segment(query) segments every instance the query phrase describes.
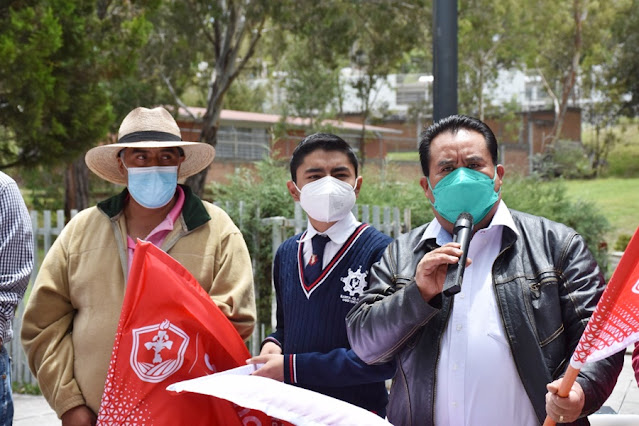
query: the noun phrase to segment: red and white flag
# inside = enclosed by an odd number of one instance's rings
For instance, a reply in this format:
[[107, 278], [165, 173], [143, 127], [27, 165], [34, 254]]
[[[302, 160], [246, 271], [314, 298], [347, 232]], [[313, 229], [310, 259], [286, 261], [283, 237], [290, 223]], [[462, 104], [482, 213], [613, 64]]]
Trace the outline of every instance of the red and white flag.
[[233, 326], [191, 274], [174, 259], [150, 243], [138, 242], [132, 264], [98, 418], [98, 425], [244, 425], [268, 425], [280, 423], [260, 411], [246, 409], [225, 400], [192, 393], [175, 394], [166, 390], [167, 385], [179, 381], [198, 377], [243, 365], [250, 355], [243, 341]]
[[600, 360], [620, 351], [639, 339], [639, 228], [633, 236], [624, 253], [592, 315], [571, 359], [571, 366], [576, 369], [580, 369], [585, 363]]
[[255, 409], [281, 419], [286, 420], [298, 426], [336, 426], [347, 425], [390, 426], [388, 422], [374, 413], [357, 406], [329, 396], [299, 387], [268, 378], [250, 375], [251, 366], [245, 366], [219, 373], [172, 384], [169, 389], [178, 392], [188, 391], [223, 398], [242, 406]]

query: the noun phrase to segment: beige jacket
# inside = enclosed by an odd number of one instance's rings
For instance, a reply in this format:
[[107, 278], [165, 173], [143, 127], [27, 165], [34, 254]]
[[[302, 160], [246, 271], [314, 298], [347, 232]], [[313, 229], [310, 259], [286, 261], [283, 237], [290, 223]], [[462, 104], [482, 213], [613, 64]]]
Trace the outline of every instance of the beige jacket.
[[[86, 404], [97, 414], [102, 395], [125, 290], [125, 276], [127, 276], [126, 225], [122, 211], [127, 190], [121, 194], [81, 212], [69, 222], [48, 252], [38, 274], [24, 314], [22, 330], [22, 340], [31, 370], [36, 376], [43, 394], [59, 417], [71, 408]], [[181, 216], [165, 240], [162, 248], [189, 270], [234, 325], [242, 338], [247, 339], [253, 330], [256, 314], [251, 263], [246, 245], [240, 232], [225, 212], [210, 203], [200, 201], [188, 188], [184, 187], [186, 198]]]

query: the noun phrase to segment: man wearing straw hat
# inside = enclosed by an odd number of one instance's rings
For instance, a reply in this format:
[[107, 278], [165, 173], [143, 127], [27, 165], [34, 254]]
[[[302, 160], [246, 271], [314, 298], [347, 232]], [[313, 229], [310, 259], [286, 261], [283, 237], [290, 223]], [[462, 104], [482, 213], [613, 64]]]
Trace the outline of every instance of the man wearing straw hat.
[[252, 333], [255, 319], [255, 306], [251, 262], [243, 237], [228, 215], [214, 205], [201, 200], [186, 186], [178, 185], [178, 181], [205, 169], [213, 160], [216, 151], [208, 144], [182, 141], [180, 131], [173, 117], [163, 108], [136, 108], [125, 117], [119, 130], [117, 143], [96, 147], [88, 151], [85, 158], [88, 167], [104, 180], [127, 186], [121, 193], [81, 212], [70, 221], [47, 254], [38, 275], [25, 312], [22, 331], [22, 340], [32, 370], [37, 378], [43, 394], [64, 424], [94, 424], [100, 403], [125, 290], [126, 281], [137, 239], [149, 241], [161, 248], [187, 268], [245, 339]]

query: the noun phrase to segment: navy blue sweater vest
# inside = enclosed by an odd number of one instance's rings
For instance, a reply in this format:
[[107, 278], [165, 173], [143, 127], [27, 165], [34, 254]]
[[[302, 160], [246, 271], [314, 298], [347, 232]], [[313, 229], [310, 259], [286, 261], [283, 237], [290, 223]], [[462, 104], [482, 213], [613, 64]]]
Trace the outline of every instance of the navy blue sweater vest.
[[266, 339], [281, 345], [284, 355], [285, 382], [293, 384], [334, 397], [384, 415], [387, 398], [384, 380], [393, 376], [395, 370], [394, 365], [369, 366], [359, 359], [350, 348], [346, 332], [345, 317], [367, 287], [369, 269], [381, 256], [392, 239], [363, 223], [349, 238], [334, 258], [329, 262], [316, 282], [308, 283], [304, 282], [302, 247], [298, 242], [303, 234], [297, 235], [285, 241], [278, 249], [273, 266], [273, 275], [277, 301], [277, 330]]

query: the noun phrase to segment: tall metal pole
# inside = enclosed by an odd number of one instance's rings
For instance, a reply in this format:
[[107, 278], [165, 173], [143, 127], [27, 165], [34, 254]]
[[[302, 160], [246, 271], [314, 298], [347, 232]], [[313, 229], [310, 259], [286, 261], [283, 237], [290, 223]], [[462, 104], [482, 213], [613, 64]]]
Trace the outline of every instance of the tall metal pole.
[[457, 113], [457, 103], [458, 45], [457, 36], [458, 32], [457, 13], [457, 0], [434, 0], [433, 5], [433, 74], [434, 78], [433, 87], [433, 120], [437, 121], [442, 118]]

